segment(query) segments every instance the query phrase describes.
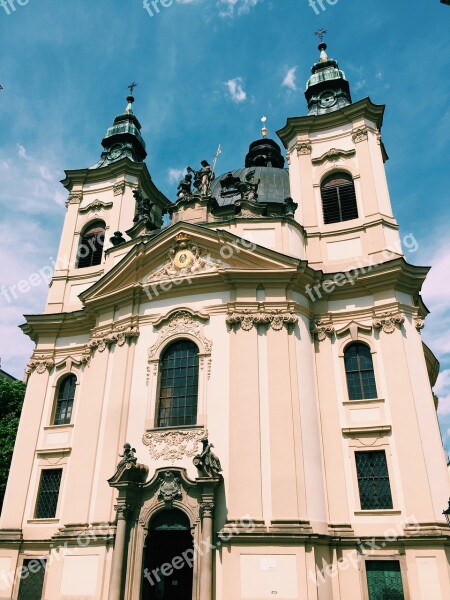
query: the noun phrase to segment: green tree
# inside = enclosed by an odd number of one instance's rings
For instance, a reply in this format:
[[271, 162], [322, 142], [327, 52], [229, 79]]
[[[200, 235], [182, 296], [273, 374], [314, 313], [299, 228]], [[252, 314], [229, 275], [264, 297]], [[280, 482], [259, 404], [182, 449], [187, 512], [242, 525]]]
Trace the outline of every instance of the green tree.
[[25, 385], [18, 381], [13, 381], [6, 379], [0, 379], [0, 513], [3, 503], [7, 480], [19, 422], [25, 391]]

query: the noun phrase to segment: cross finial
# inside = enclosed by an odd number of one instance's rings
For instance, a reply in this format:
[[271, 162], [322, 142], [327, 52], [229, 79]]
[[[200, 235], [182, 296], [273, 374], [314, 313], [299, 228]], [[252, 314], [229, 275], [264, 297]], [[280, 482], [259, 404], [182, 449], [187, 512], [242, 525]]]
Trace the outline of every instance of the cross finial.
[[130, 90], [130, 94], [133, 95], [133, 92], [134, 88], [138, 86], [138, 84], [134, 82], [131, 82], [133, 83], [129, 85], [128, 88]]
[[322, 28], [317, 31], [314, 32], [315, 35], [319, 38], [321, 43], [323, 42], [323, 38], [326, 33], [327, 35], [327, 30], [326, 30]]

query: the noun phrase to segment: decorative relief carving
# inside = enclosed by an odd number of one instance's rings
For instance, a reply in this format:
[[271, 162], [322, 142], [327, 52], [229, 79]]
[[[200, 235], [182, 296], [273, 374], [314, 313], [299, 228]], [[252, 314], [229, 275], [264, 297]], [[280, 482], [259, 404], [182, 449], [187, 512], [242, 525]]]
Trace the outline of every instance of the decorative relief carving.
[[317, 337], [318, 341], [324, 341], [328, 337], [332, 338], [330, 337], [335, 333], [335, 329], [330, 322], [326, 322], [322, 320], [314, 320], [310, 331]]
[[181, 483], [180, 478], [176, 477], [171, 471], [166, 471], [159, 477], [158, 481], [160, 484], [157, 496], [161, 499], [166, 503], [172, 504], [175, 499], [182, 497], [181, 488]]
[[143, 444], [149, 447], [149, 454], [155, 460], [161, 459], [171, 461], [181, 460], [184, 457], [192, 458], [196, 455], [198, 448], [198, 444], [203, 438], [207, 437], [207, 431], [203, 428], [191, 430], [191, 429], [182, 430], [156, 431], [148, 432], [142, 437]]
[[113, 206], [112, 202], [105, 203], [97, 199], [96, 199], [88, 205], [84, 207], [79, 209], [79, 212], [83, 214], [92, 211], [96, 213], [103, 209], [105, 210], [109, 209]]
[[215, 506], [213, 502], [201, 502], [200, 507], [200, 514], [202, 519], [206, 517], [207, 518], [212, 518], [214, 515], [214, 510]]
[[121, 346], [123, 346], [126, 342], [137, 338], [140, 334], [138, 327], [129, 325], [117, 325], [111, 329], [98, 332], [93, 335], [87, 347], [86, 354], [86, 362], [88, 362], [90, 357], [96, 349], [101, 353], [108, 347], [114, 344]]
[[353, 142], [358, 143], [368, 139], [368, 130], [366, 127], [362, 127], [353, 131], [352, 136]]
[[414, 321], [416, 330], [420, 332], [425, 326], [425, 322], [423, 318], [419, 316], [415, 316], [417, 317], [414, 317]]
[[125, 190], [125, 182], [120, 182], [122, 183], [118, 183], [113, 186], [113, 190], [114, 196], [121, 195]]
[[196, 316], [185, 310], [181, 310], [173, 312], [166, 325], [165, 325], [160, 329], [157, 341], [154, 345], [149, 348], [148, 353], [148, 359], [151, 360], [155, 355], [159, 347], [163, 344], [165, 340], [173, 336], [185, 333], [190, 334], [199, 340], [204, 348], [204, 352], [208, 354], [211, 352], [213, 342], [204, 336], [201, 323], [196, 320]]
[[70, 204], [80, 204], [83, 198], [83, 193], [81, 192], [75, 192], [70, 194], [65, 204], [67, 208]]
[[316, 158], [312, 158], [312, 163], [316, 165], [321, 164], [326, 161], [335, 162], [342, 158], [347, 158], [351, 157], [355, 155], [355, 149], [349, 150], [343, 150], [332, 148], [321, 156]]
[[217, 271], [221, 264], [213, 260], [206, 256], [203, 250], [193, 241], [189, 235], [181, 233], [175, 237], [175, 244], [169, 249], [168, 256], [168, 261], [160, 268], [148, 276], [147, 283], [158, 281], [162, 279], [173, 278], [177, 279], [201, 272]]
[[34, 370], [39, 374], [44, 374], [47, 370], [50, 371], [55, 365], [54, 359], [51, 355], [39, 354], [35, 354], [29, 361], [25, 370], [25, 375], [27, 379]]
[[298, 143], [296, 146], [297, 154], [300, 155], [307, 155], [311, 154], [311, 145], [308, 141], [307, 143]]
[[391, 313], [386, 311], [386, 312], [381, 313], [381, 315], [377, 317], [373, 320], [373, 327], [376, 329], [382, 329], [384, 332], [389, 334], [395, 332], [396, 325], [400, 326], [404, 323], [405, 319], [404, 315], [400, 313]]
[[249, 331], [254, 327], [260, 325], [264, 325], [269, 327], [276, 331], [281, 330], [284, 325], [288, 327], [294, 325], [299, 321], [293, 310], [274, 309], [272, 310], [261, 308], [257, 310], [243, 309], [240, 311], [232, 311], [226, 318], [226, 322], [230, 327], [236, 329], [240, 326], [245, 331]]

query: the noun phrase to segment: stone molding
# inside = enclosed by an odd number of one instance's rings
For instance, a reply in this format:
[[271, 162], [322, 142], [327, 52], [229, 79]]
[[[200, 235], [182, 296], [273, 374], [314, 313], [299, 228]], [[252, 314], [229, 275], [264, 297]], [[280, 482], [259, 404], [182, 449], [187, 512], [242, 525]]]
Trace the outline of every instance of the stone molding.
[[311, 159], [314, 165], [319, 165], [327, 161], [334, 162], [338, 161], [341, 158], [349, 158], [355, 155], [356, 153], [354, 149], [350, 150], [344, 150], [333, 148], [319, 157]]
[[93, 211], [97, 213], [101, 210], [105, 210], [109, 209], [113, 206], [112, 202], [105, 203], [97, 199], [96, 199], [88, 205], [84, 207], [79, 209], [79, 213], [83, 214], [86, 213]]
[[157, 327], [164, 322], [167, 323], [159, 330], [157, 342], [148, 349], [148, 357], [149, 361], [154, 358], [160, 348], [165, 341], [173, 336], [181, 334], [190, 334], [200, 342], [205, 354], [210, 354], [212, 349], [213, 342], [204, 336], [203, 329], [203, 325], [201, 322], [206, 318], [194, 312], [187, 309], [182, 309], [172, 312], [168, 318], [160, 319], [153, 327]]
[[248, 309], [244, 309], [230, 312], [226, 318], [227, 325], [232, 329], [236, 329], [240, 328], [245, 331], [250, 331], [253, 327], [257, 328], [259, 325], [263, 325], [276, 331], [280, 331], [285, 325], [288, 329], [298, 323], [298, 318], [292, 309], [268, 309], [261, 307], [256, 310]]
[[83, 193], [81, 192], [75, 192], [70, 194], [65, 204], [67, 208], [69, 205], [76, 204], [80, 204], [83, 198]]
[[312, 147], [310, 142], [306, 142], [298, 142], [295, 146], [298, 155], [307, 155], [311, 154]]
[[108, 330], [101, 331], [94, 334], [89, 342], [85, 351], [85, 355], [87, 359], [86, 363], [95, 350], [102, 352], [108, 347], [114, 344], [122, 347], [126, 342], [137, 338], [140, 334], [139, 328], [136, 325], [117, 325]]
[[208, 435], [207, 429], [201, 428], [196, 428], [194, 429], [183, 429], [161, 430], [152, 431], [145, 433], [142, 439], [143, 444], [148, 446], [150, 456], [155, 460], [161, 459], [174, 462], [174, 461], [183, 459], [185, 457], [192, 458], [197, 454], [199, 441]]
[[46, 372], [51, 370], [55, 365], [54, 359], [52, 355], [44, 354], [33, 354], [25, 370], [25, 374], [26, 380], [30, 376], [32, 372], [36, 371], [38, 374], [42, 374]]
[[394, 332], [397, 326], [400, 328], [403, 323], [404, 323], [405, 319], [404, 315], [400, 312], [396, 313], [386, 311], [377, 316], [373, 320], [373, 325], [374, 329], [382, 330], [386, 333], [390, 334]]
[[113, 192], [114, 196], [121, 195], [125, 190], [126, 186], [125, 182], [122, 182], [114, 184], [113, 188]]
[[414, 317], [414, 322], [416, 330], [419, 332], [425, 327], [425, 322], [423, 318], [419, 316], [415, 316], [417, 317]]

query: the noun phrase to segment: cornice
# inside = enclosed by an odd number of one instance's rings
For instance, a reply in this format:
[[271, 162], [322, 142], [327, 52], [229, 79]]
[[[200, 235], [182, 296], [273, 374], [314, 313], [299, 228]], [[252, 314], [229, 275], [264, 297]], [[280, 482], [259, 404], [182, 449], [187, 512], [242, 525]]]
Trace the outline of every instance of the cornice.
[[289, 142], [296, 136], [308, 134], [311, 132], [323, 131], [347, 124], [351, 124], [358, 119], [365, 118], [375, 123], [376, 127], [381, 131], [385, 106], [373, 104], [369, 97], [355, 103], [340, 109], [334, 112], [321, 115], [317, 115], [288, 118], [285, 126], [276, 132], [287, 150]]

